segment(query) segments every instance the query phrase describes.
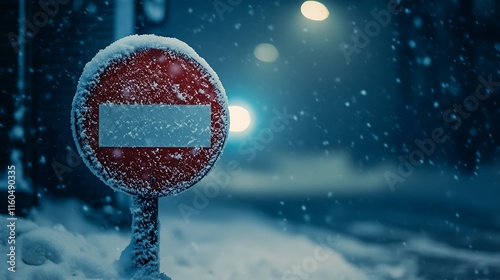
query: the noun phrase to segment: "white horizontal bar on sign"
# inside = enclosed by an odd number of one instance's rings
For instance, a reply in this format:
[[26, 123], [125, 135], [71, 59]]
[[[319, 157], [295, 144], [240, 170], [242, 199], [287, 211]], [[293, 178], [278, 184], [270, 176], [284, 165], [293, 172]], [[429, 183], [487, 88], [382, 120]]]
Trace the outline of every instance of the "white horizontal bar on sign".
[[140, 147], [151, 148], [155, 147], [162, 148], [177, 148], [186, 147], [190, 148], [199, 147], [211, 147], [211, 109], [210, 105], [139, 105], [117, 104], [99, 104], [99, 147]]

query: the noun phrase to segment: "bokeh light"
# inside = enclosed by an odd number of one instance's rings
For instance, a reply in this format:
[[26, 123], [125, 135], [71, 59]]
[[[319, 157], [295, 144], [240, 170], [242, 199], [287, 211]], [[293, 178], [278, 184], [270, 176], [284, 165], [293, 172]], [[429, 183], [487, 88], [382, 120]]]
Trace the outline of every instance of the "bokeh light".
[[275, 46], [271, 44], [267, 43], [262, 43], [258, 45], [257, 45], [254, 51], [254, 54], [256, 58], [264, 62], [268, 62], [270, 63], [276, 61], [279, 56], [279, 53]]
[[311, 20], [318, 21], [322, 21], [328, 18], [329, 16], [329, 11], [327, 7], [323, 4], [317, 1], [307, 1], [302, 4], [301, 9], [302, 14], [307, 18]]
[[249, 112], [246, 108], [239, 106], [229, 106], [230, 118], [230, 131], [233, 132], [242, 132], [246, 130], [250, 127], [251, 121], [251, 117]]

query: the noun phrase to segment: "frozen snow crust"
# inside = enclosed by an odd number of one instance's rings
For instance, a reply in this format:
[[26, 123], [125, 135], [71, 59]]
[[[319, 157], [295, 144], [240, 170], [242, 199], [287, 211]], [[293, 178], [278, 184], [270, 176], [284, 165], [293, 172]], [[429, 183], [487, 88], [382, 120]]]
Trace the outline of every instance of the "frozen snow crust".
[[[206, 175], [215, 163], [225, 144], [229, 126], [229, 116], [225, 91], [217, 75], [203, 58], [186, 44], [176, 39], [149, 35], [132, 35], [119, 40], [99, 52], [85, 67], [78, 84], [76, 94], [73, 101], [71, 119], [73, 136], [78, 150], [85, 163], [91, 171], [110, 187], [135, 195], [155, 197], [175, 195], [189, 188]], [[196, 147], [192, 148], [151, 148], [117, 147], [109, 148], [99, 147], [98, 128], [98, 104], [130, 104], [150, 105], [154, 104], [183, 105], [211, 105], [211, 148]]]
[[[130, 240], [130, 232], [103, 227], [90, 221], [80, 202], [72, 200], [56, 200], [44, 199], [39, 209], [33, 209], [28, 219], [18, 218], [16, 248], [17, 264], [15, 273], [7, 271], [7, 262], [0, 262], [0, 279], [13, 280], [85, 280], [89, 279], [112, 280], [160, 280], [168, 279], [165, 274], [176, 280], [281, 280], [298, 278], [293, 276], [283, 277], [295, 265], [301, 265], [305, 257], [313, 257], [318, 243], [304, 235], [283, 231], [273, 222], [256, 213], [238, 208], [216, 208], [209, 211], [204, 219], [194, 219], [188, 226], [181, 216], [175, 213], [175, 207], [168, 198], [160, 207], [160, 220], [169, 226], [161, 227], [160, 269], [165, 273], [156, 277], [141, 276], [141, 271], [135, 271], [134, 277], [130, 278], [124, 275], [129, 264], [120, 262], [120, 255]], [[325, 245], [322, 254], [328, 253], [329, 257], [321, 263], [309, 279], [337, 279], [362, 280], [369, 279], [365, 273], [332, 248]], [[0, 227], [0, 238], [7, 241], [8, 227]], [[6, 252], [7, 244], [0, 241], [0, 251]], [[7, 216], [0, 216], [4, 221]]]

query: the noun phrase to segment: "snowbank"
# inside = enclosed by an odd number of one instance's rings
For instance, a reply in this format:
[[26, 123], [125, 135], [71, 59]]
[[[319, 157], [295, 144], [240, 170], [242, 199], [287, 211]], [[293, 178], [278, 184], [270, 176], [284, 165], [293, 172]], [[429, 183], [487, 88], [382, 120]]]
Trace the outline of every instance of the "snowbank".
[[[253, 279], [295, 279], [293, 269], [295, 265], [315, 279], [368, 279], [364, 273], [349, 263], [339, 254], [325, 244], [321, 245], [303, 235], [296, 235], [283, 231], [265, 219], [247, 212], [233, 212], [229, 218], [224, 210], [225, 219], [218, 219], [218, 214], [207, 220], [198, 220], [186, 225], [180, 216], [169, 215], [164, 211], [159, 214], [162, 225], [160, 242], [161, 270], [175, 280], [190, 279], [236, 279], [240, 280]], [[54, 202], [47, 202], [46, 206], [30, 215], [35, 222], [24, 219], [17, 220], [17, 264], [15, 273], [9, 272], [4, 261], [0, 264], [0, 279], [52, 280], [79, 279], [121, 279], [114, 264], [130, 241], [130, 233], [113, 230], [101, 230], [91, 223], [82, 218], [82, 205], [75, 202], [62, 204], [65, 207], [54, 207]], [[6, 240], [7, 230], [3, 226], [1, 230], [2, 241]], [[51, 224], [50, 219], [54, 221], [66, 221], [64, 226]], [[74, 228], [86, 228], [82, 234], [70, 231]], [[0, 246], [1, 251], [5, 253], [7, 244], [3, 242]], [[309, 268], [314, 260], [318, 264]], [[315, 254], [322, 259], [315, 259]]]
[[[31, 279], [36, 280], [49, 279], [53, 280], [78, 279], [116, 279], [116, 273], [107, 266], [107, 254], [89, 242], [82, 236], [69, 232], [61, 225], [50, 227], [40, 227], [34, 223], [23, 219], [18, 219], [16, 231], [17, 236], [16, 243], [16, 265], [14, 273], [7, 270], [6, 262], [2, 262], [2, 271], [3, 275], [2, 279]], [[1, 236], [4, 241], [7, 231], [2, 226]], [[6, 243], [2, 243], [2, 252], [6, 252], [7, 248]]]

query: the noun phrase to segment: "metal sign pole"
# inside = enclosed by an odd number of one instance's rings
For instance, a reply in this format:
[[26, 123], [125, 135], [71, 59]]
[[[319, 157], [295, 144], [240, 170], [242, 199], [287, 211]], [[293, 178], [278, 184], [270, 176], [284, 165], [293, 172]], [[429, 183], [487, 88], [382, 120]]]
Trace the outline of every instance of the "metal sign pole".
[[158, 208], [158, 198], [147, 198], [139, 196], [133, 196], [133, 203], [131, 207], [132, 219], [132, 239], [131, 243], [133, 247], [132, 257], [133, 267], [134, 269], [139, 268], [145, 269], [149, 275], [156, 275], [159, 271], [159, 231]]

